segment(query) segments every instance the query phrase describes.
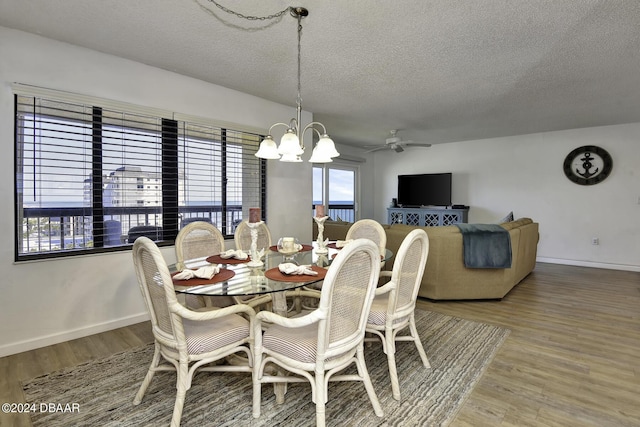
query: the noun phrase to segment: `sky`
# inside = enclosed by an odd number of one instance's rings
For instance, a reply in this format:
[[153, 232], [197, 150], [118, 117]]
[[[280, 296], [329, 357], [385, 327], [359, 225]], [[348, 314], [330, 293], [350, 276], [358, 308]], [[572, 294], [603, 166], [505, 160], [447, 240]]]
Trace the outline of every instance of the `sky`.
[[[355, 178], [355, 172], [350, 170], [335, 169], [328, 166], [329, 176], [329, 203], [345, 202], [354, 203], [355, 186], [354, 182]], [[313, 167], [313, 196], [314, 204], [319, 204], [323, 198], [323, 181], [322, 177], [323, 167]]]

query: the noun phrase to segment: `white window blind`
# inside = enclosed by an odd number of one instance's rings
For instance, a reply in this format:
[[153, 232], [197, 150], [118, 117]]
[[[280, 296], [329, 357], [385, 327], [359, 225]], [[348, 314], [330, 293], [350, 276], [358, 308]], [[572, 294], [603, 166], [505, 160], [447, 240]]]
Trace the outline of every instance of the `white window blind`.
[[179, 133], [178, 144], [178, 168], [181, 185], [179, 193], [180, 218], [182, 224], [194, 220], [203, 220], [214, 223], [225, 235], [232, 235], [237, 225], [243, 218], [243, 207], [245, 214], [251, 206], [261, 207], [265, 198], [265, 178], [261, 160], [255, 156], [261, 139], [259, 135], [196, 123], [178, 122]]
[[64, 96], [62, 100], [19, 94], [15, 96], [16, 172], [16, 260], [74, 255], [91, 252], [126, 249], [140, 234], [164, 244], [172, 244], [179, 229], [191, 220], [211, 221], [229, 238], [249, 206], [265, 206], [265, 163], [253, 155], [257, 151], [260, 139], [258, 134], [209, 125], [189, 123], [144, 113], [142, 108], [129, 111], [74, 102]]

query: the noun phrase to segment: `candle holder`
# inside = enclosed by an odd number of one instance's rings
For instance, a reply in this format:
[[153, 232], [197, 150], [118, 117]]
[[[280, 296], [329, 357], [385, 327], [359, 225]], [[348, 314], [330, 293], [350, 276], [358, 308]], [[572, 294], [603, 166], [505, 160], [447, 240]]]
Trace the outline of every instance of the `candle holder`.
[[257, 289], [263, 290], [268, 289], [266, 278], [263, 269], [253, 267], [255, 268], [250, 268], [250, 274], [249, 276], [251, 285]]
[[317, 257], [315, 261], [315, 265], [319, 266], [317, 267], [327, 268], [329, 264], [329, 259], [327, 254], [325, 253], [318, 254], [316, 250]]
[[250, 254], [251, 260], [247, 264], [248, 267], [262, 267], [264, 264], [261, 258], [261, 254], [259, 254], [257, 249], [258, 229], [263, 223], [263, 221], [256, 222], [246, 222], [250, 230], [251, 239]]
[[329, 249], [325, 246], [323, 234], [324, 230], [324, 222], [327, 220], [328, 216], [322, 217], [313, 217], [313, 218], [317, 225], [318, 229], [317, 244], [317, 248], [315, 252], [318, 254], [327, 254]]

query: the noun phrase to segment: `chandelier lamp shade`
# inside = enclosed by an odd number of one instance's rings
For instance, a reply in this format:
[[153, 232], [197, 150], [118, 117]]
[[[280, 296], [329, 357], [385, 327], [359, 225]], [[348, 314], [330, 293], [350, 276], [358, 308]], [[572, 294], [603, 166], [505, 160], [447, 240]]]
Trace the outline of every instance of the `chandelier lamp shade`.
[[[303, 136], [306, 131], [310, 129], [316, 133], [319, 139], [314, 148], [309, 162], [314, 163], [323, 163], [332, 162], [334, 157], [340, 156], [333, 141], [326, 132], [325, 126], [318, 122], [313, 122], [306, 125], [304, 129], [300, 132], [297, 118], [292, 120], [289, 124], [281, 123], [277, 123], [271, 126], [268, 134], [261, 143], [258, 151], [255, 155], [260, 158], [269, 159], [278, 159], [284, 162], [302, 162], [301, 156], [304, 152], [304, 143]], [[273, 129], [278, 126], [283, 126], [287, 127], [286, 131], [280, 141], [280, 146], [277, 145], [271, 134]], [[315, 127], [318, 126], [322, 128], [322, 133]]]
[[[283, 162], [302, 162], [301, 157], [305, 150], [304, 135], [308, 130], [312, 130], [312, 140], [314, 131], [318, 137], [318, 141], [313, 149], [309, 162], [314, 163], [323, 163], [332, 162], [334, 158], [339, 156], [334, 143], [327, 133], [325, 126], [319, 122], [312, 122], [301, 128], [302, 99], [301, 94], [301, 50], [302, 18], [308, 16], [308, 10], [301, 7], [289, 7], [290, 14], [298, 20], [297, 32], [298, 36], [298, 55], [297, 62], [298, 68], [297, 72], [298, 88], [296, 107], [296, 117], [291, 119], [289, 123], [276, 123], [271, 126], [267, 135], [261, 143], [258, 151], [255, 156], [265, 159], [278, 159]], [[282, 125], [286, 130], [278, 146], [273, 138], [272, 133], [273, 129]]]

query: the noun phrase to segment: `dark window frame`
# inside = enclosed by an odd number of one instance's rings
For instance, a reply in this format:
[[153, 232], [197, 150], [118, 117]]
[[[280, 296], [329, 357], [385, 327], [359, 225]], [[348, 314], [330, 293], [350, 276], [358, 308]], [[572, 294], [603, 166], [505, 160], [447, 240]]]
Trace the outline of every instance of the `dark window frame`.
[[[162, 237], [155, 241], [160, 247], [173, 245], [181, 224], [181, 213], [190, 208], [179, 204], [178, 186], [180, 171], [178, 157], [180, 138], [178, 128], [188, 122], [164, 117], [155, 117], [161, 121], [161, 148], [162, 204], [154, 208], [147, 206], [140, 207], [124, 206], [119, 202], [105, 207], [105, 169], [103, 165], [103, 109], [96, 105], [89, 105], [80, 101], [74, 104], [87, 108], [91, 111], [91, 162], [90, 205], [77, 208], [47, 207], [25, 208], [23, 190], [24, 134], [21, 130], [25, 113], [19, 108], [20, 99], [31, 99], [33, 103], [33, 118], [37, 117], [36, 106], [37, 100], [45, 99], [54, 102], [69, 102], [56, 100], [54, 96], [43, 97], [16, 93], [14, 97], [15, 120], [14, 125], [14, 154], [15, 258], [16, 262], [131, 250], [131, 243], [123, 241], [119, 244], [106, 245], [108, 221], [104, 219], [115, 215], [136, 214], [141, 215], [149, 210], [159, 211], [162, 218]], [[253, 131], [218, 126], [214, 124], [209, 125], [219, 128], [221, 137], [219, 143], [222, 148], [219, 160], [226, 174], [229, 158], [227, 134], [242, 135], [240, 139], [235, 139], [233, 144], [242, 146], [243, 156], [249, 156], [257, 150], [261, 136]], [[73, 233], [71, 247], [53, 248], [51, 244], [52, 227], [51, 218], [58, 218], [59, 246], [66, 246], [66, 231], [77, 226], [65, 222], [65, 218], [82, 218], [84, 224], [88, 218], [91, 225], [91, 247], [78, 248]], [[218, 226], [226, 238], [232, 238], [235, 227], [243, 212], [256, 205], [255, 201], [247, 205], [242, 197], [241, 210], [235, 205], [235, 211], [230, 215], [226, 197], [221, 201], [218, 215], [222, 222]], [[31, 252], [24, 252], [24, 239], [30, 240], [29, 218], [37, 218], [37, 238], [40, 242], [40, 218], [49, 218], [48, 226], [49, 244], [48, 249]], [[255, 158], [251, 166], [259, 178], [254, 191], [265, 220], [266, 205], [266, 161]], [[220, 181], [220, 193], [226, 196], [226, 175]], [[115, 180], [118, 187], [126, 185], [122, 180]], [[123, 114], [139, 114], [128, 112], [122, 109]], [[250, 140], [244, 140], [244, 134], [249, 136]], [[239, 168], [246, 169], [246, 165]]]

